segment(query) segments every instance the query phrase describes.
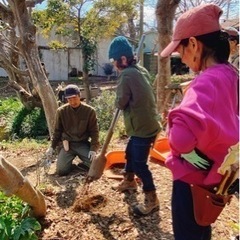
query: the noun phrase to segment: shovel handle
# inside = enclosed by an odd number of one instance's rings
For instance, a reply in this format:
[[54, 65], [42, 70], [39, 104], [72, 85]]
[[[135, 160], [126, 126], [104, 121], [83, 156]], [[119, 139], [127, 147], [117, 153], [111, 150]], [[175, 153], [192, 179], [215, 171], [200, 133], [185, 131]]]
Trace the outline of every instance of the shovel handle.
[[113, 134], [113, 131], [119, 118], [121, 111], [120, 109], [116, 109], [116, 110], [113, 117], [111, 124], [106, 137], [105, 141], [101, 150], [101, 153], [100, 154], [104, 155], [106, 152], [111, 139]]
[[217, 190], [216, 194], [218, 194], [222, 195], [223, 193], [223, 189], [227, 180], [227, 179], [229, 175], [228, 171], [226, 171], [222, 178], [221, 183], [220, 181], [219, 186]]
[[236, 180], [238, 174], [237, 173], [239, 172], [235, 171], [232, 171], [229, 176], [223, 188], [223, 195], [227, 195], [227, 192], [232, 183]]

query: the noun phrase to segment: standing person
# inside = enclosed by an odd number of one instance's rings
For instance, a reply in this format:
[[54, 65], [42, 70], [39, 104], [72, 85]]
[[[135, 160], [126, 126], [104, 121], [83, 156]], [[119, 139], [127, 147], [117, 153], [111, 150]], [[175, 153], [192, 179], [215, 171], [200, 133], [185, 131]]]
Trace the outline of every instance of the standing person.
[[118, 72], [119, 72], [119, 77], [116, 92], [116, 107], [123, 110], [124, 120], [127, 135], [130, 137], [125, 151], [126, 155], [126, 160], [124, 178], [122, 182], [118, 185], [113, 187], [117, 191], [121, 192], [132, 189], [137, 189], [137, 184], [135, 180], [135, 173], [141, 180], [143, 185], [142, 188], [145, 195], [145, 202], [136, 206], [134, 212], [139, 215], [145, 215], [153, 211], [159, 207], [159, 201], [156, 194], [156, 189], [153, 180], [152, 174], [148, 167], [147, 162], [150, 148], [160, 130], [160, 126], [157, 119], [157, 114], [154, 95], [149, 82], [149, 74], [146, 69], [136, 64], [132, 48], [128, 40], [124, 36], [119, 36], [112, 40], [109, 49], [109, 58]]
[[224, 30], [228, 33], [229, 37], [230, 52], [229, 61], [229, 62], [238, 69], [239, 69], [239, 35], [238, 31], [234, 28], [233, 27], [229, 27], [225, 29]]
[[191, 82], [189, 87], [185, 94], [181, 104], [170, 112], [168, 118], [168, 124], [169, 126], [168, 135], [171, 151], [170, 155], [166, 158], [166, 166], [171, 170], [173, 175], [172, 208], [173, 228], [175, 240], [211, 240], [211, 226], [202, 226], [197, 223], [194, 216], [193, 205], [193, 201], [190, 184], [194, 184], [202, 187], [211, 190], [218, 186], [223, 176], [217, 172], [228, 152], [229, 147], [236, 144], [239, 140], [238, 95], [238, 75], [235, 69], [228, 62], [229, 50], [228, 35], [222, 31], [219, 22], [219, 18], [223, 11], [217, 5], [211, 4], [205, 4], [191, 9], [180, 16], [176, 24], [171, 43], [161, 52], [161, 57], [166, 57], [176, 50], [179, 53], [183, 63], [187, 65], [195, 72], [199, 72], [199, 75]]
[[88, 170], [91, 162], [96, 156], [96, 151], [98, 150], [99, 144], [98, 137], [99, 139], [99, 131], [96, 114], [94, 109], [90, 106], [80, 101], [80, 89], [75, 85], [71, 84], [66, 87], [64, 91], [64, 95], [68, 102], [62, 106], [58, 108], [56, 115], [55, 126], [52, 140], [51, 145], [45, 154], [49, 157], [52, 156], [54, 151], [59, 144], [62, 143], [60, 151], [58, 155], [57, 164], [57, 171], [58, 175], [67, 175], [72, 169], [72, 162], [77, 155], [82, 161], [82, 167]]

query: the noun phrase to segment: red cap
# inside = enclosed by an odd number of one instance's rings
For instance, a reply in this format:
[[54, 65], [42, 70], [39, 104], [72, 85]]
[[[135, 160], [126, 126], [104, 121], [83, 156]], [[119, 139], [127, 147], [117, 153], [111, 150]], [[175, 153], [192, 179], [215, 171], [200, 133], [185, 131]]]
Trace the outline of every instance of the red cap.
[[204, 4], [197, 7], [191, 9], [184, 13], [178, 18], [174, 31], [171, 42], [161, 53], [161, 57], [166, 57], [170, 55], [178, 46], [182, 39], [186, 39], [191, 37], [198, 36], [209, 33], [221, 30], [221, 25], [220, 27], [219, 19], [222, 13], [222, 11], [217, 5], [213, 4]]

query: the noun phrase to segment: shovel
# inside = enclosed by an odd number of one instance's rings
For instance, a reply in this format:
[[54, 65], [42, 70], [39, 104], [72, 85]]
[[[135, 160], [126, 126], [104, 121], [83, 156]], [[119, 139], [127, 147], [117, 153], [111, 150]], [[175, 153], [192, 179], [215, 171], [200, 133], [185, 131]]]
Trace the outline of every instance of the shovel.
[[120, 115], [121, 110], [120, 109], [116, 109], [115, 113], [113, 118], [109, 129], [104, 143], [100, 153], [92, 162], [88, 173], [87, 175], [86, 182], [91, 182], [98, 179], [102, 176], [106, 163], [107, 159], [105, 155], [107, 151], [107, 149], [113, 134], [113, 131]]

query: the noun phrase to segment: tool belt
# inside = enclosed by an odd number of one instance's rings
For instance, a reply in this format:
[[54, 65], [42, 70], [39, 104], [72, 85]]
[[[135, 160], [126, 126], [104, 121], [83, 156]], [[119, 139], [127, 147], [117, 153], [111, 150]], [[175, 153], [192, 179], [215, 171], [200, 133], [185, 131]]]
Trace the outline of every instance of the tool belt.
[[229, 204], [232, 197], [232, 195], [221, 195], [214, 193], [209, 190], [199, 186], [198, 185], [190, 184], [191, 188], [192, 195], [193, 201], [194, 216], [196, 221], [198, 225], [203, 226], [208, 226], [212, 223], [214, 223], [222, 211], [226, 204]]
[[[218, 217], [226, 205], [226, 204], [230, 203], [230, 201], [232, 197], [232, 195], [225, 194], [221, 194], [221, 193], [214, 190], [207, 189], [200, 186], [194, 184], [190, 184], [192, 193], [193, 203], [194, 216], [196, 221], [198, 225], [203, 226], [208, 226], [216, 221]], [[210, 163], [210, 169], [213, 162], [211, 159], [210, 159], [204, 154], [199, 150], [195, 148], [196, 153], [202, 158], [206, 160]], [[219, 190], [220, 186], [219, 187], [218, 185], [217, 190]]]

